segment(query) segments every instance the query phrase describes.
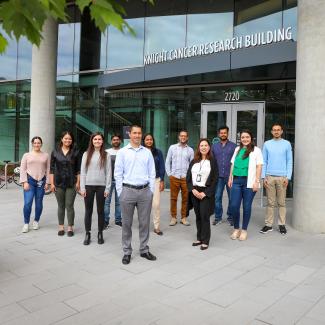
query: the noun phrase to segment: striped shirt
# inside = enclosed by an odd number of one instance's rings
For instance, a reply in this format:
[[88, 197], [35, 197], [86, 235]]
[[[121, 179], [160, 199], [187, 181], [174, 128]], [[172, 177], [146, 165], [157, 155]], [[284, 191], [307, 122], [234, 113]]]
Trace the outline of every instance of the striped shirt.
[[194, 150], [187, 145], [184, 146], [179, 143], [177, 144], [171, 145], [169, 149], [167, 154], [165, 168], [166, 168], [166, 172], [168, 176], [173, 176], [177, 178], [185, 178], [190, 163], [194, 157]]

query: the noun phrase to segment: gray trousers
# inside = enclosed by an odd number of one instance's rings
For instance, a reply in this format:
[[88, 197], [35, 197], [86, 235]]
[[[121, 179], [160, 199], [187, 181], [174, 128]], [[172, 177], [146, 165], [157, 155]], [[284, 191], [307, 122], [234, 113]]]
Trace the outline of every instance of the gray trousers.
[[75, 214], [74, 207], [74, 203], [76, 195], [76, 191], [75, 188], [67, 188], [65, 189], [57, 187], [56, 190], [55, 195], [57, 200], [58, 206], [58, 219], [59, 225], [64, 225], [65, 214], [65, 210], [67, 210], [67, 215], [68, 223], [69, 227], [74, 225]]
[[121, 212], [123, 217], [122, 228], [122, 243], [123, 251], [125, 255], [132, 255], [132, 248], [131, 244], [132, 238], [132, 228], [133, 218], [135, 207], [137, 207], [139, 226], [140, 253], [146, 253], [150, 250], [147, 244], [149, 239], [150, 216], [151, 212], [152, 202], [153, 195], [151, 191], [148, 187], [139, 190], [130, 188], [124, 186], [122, 190], [121, 194], [119, 198], [121, 207]]

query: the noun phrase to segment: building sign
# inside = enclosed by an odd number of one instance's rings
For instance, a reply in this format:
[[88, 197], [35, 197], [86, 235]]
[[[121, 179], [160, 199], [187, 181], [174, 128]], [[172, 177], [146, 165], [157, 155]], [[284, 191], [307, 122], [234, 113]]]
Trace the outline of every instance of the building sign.
[[206, 55], [245, 48], [254, 47], [279, 42], [292, 40], [292, 27], [288, 27], [286, 28], [278, 29], [241, 36], [231, 38], [197, 45], [193, 45], [188, 47], [183, 47], [167, 51], [164, 50], [157, 53], [148, 54], [144, 56], [144, 66], [154, 64], [172, 61], [187, 58]]

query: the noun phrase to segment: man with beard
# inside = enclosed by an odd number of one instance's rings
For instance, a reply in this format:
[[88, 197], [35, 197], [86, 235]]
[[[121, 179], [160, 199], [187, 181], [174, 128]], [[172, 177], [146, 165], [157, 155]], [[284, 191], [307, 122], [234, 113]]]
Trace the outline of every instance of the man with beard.
[[228, 205], [227, 212], [228, 218], [227, 218], [229, 225], [233, 226], [233, 221], [230, 212], [230, 189], [227, 183], [229, 176], [231, 164], [230, 162], [236, 147], [236, 144], [228, 140], [229, 130], [228, 126], [222, 126], [218, 128], [218, 136], [220, 140], [219, 142], [212, 145], [212, 152], [214, 157], [217, 162], [218, 169], [219, 175], [216, 187], [215, 198], [215, 220], [213, 221], [213, 225], [217, 225], [222, 223], [223, 209], [222, 199], [224, 190], [225, 186], [227, 191], [228, 197]]
[[169, 177], [170, 183], [170, 211], [171, 217], [170, 226], [175, 226], [177, 223], [177, 198], [180, 191], [182, 196], [181, 213], [181, 223], [186, 226], [190, 225], [187, 219], [187, 209], [188, 193], [186, 180], [186, 176], [188, 168], [190, 163], [194, 157], [194, 150], [187, 144], [189, 139], [187, 130], [181, 130], [178, 137], [179, 141], [177, 144], [171, 145], [168, 151], [165, 164], [166, 172]]
[[279, 231], [282, 235], [286, 235], [287, 231], [285, 226], [286, 220], [286, 205], [285, 201], [286, 197], [286, 191], [290, 178], [291, 180], [293, 166], [292, 149], [290, 142], [286, 140], [282, 139], [283, 128], [279, 123], [275, 123], [272, 127], [271, 132], [273, 139], [266, 141], [263, 147], [263, 158], [264, 162], [262, 172], [262, 178], [264, 181], [264, 186], [266, 189], [267, 201], [268, 201], [264, 227], [259, 232], [265, 234], [273, 230], [272, 226], [274, 219], [274, 211], [277, 206], [279, 209], [279, 219], [278, 221]]
[[112, 148], [106, 150], [110, 155], [111, 159], [112, 175], [112, 181], [110, 191], [108, 196], [106, 197], [104, 209], [104, 213], [105, 219], [104, 228], [107, 229], [109, 225], [110, 215], [110, 207], [113, 194], [114, 192], [115, 196], [115, 224], [121, 227], [122, 227], [121, 211], [119, 199], [116, 190], [116, 185], [115, 181], [114, 174], [115, 161], [117, 153], [120, 149], [121, 143], [121, 136], [118, 134], [113, 134], [111, 137], [111, 142]]

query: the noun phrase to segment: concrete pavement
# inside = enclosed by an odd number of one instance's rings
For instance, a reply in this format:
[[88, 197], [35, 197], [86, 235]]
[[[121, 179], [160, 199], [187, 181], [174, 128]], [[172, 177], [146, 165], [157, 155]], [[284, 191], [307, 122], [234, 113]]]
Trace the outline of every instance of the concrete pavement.
[[45, 324], [160, 325], [170, 324], [203, 325], [247, 325], [283, 324], [316, 325], [325, 324], [325, 235], [312, 235], [296, 231], [289, 227], [287, 236], [282, 236], [276, 231], [263, 235], [258, 232], [263, 225], [264, 211], [256, 200], [246, 242], [232, 241], [229, 237], [232, 229], [225, 223], [212, 227], [212, 236], [209, 250], [203, 251], [190, 245], [195, 238], [195, 219], [192, 211], [190, 218], [191, 226], [186, 227], [178, 223], [175, 227], [169, 227], [169, 192], [164, 193], [162, 201], [162, 230], [165, 234], [160, 237], [151, 232], [150, 249], [158, 258], [154, 263], [139, 257], [137, 222], [136, 217], [134, 223], [133, 242], [134, 253], [130, 264], [124, 267], [121, 262], [121, 228], [114, 225], [104, 232], [105, 245], [97, 245], [97, 218], [94, 212], [92, 243], [87, 248], [82, 243], [84, 235], [83, 218], [84, 208], [82, 198], [78, 196], [76, 202], [76, 235], [71, 238], [57, 236], [56, 202], [54, 195], [46, 196], [39, 230], [22, 235], [22, 192], [11, 184], [8, 190], [0, 189], [0, 324]]

